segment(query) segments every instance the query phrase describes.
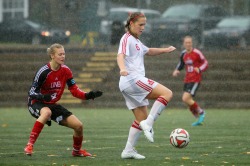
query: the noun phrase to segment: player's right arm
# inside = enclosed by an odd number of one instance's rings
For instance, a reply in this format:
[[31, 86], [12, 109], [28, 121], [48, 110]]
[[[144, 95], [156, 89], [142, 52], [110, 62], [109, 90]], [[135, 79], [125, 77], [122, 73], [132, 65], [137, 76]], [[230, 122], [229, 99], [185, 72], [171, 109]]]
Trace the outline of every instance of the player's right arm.
[[117, 59], [117, 63], [119, 67], [120, 71], [120, 75], [122, 76], [126, 76], [128, 75], [128, 71], [127, 71], [125, 63], [125, 59], [126, 55], [129, 55], [129, 48], [130, 38], [130, 34], [126, 34], [121, 38], [118, 50]]
[[186, 52], [182, 52], [180, 58], [180, 60], [175, 69], [176, 70], [174, 70], [172, 75], [175, 77], [179, 75], [181, 70], [184, 68], [185, 64], [183, 58], [183, 57], [185, 53]]
[[123, 76], [127, 76], [128, 74], [127, 69], [126, 71], [125, 60], [126, 55], [121, 53], [117, 55], [117, 63], [119, 67], [120, 71], [120, 75]]
[[42, 94], [40, 93], [41, 87], [44, 82], [46, 79], [47, 75], [49, 71], [48, 67], [47, 70], [45, 65], [44, 67], [43, 67], [39, 70], [38, 71], [35, 76], [33, 80], [33, 82], [30, 89], [28, 93], [29, 97], [33, 100], [33, 99], [41, 101], [47, 101], [47, 102], [51, 101], [51, 94]]

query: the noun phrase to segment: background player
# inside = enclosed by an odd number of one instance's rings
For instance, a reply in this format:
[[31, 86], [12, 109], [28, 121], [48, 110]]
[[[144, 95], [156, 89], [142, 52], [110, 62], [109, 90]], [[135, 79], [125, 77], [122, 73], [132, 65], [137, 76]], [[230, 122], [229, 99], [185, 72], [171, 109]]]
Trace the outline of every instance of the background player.
[[60, 125], [65, 126], [74, 130], [73, 139], [73, 147], [72, 156], [91, 156], [91, 154], [86, 151], [81, 149], [83, 137], [83, 126], [81, 121], [75, 116], [65, 108], [55, 102], [59, 101], [63, 93], [66, 83], [69, 90], [74, 97], [84, 100], [93, 99], [102, 95], [102, 91], [91, 91], [87, 93], [84, 92], [79, 89], [74, 80], [71, 70], [64, 64], [65, 58], [65, 54], [64, 47], [59, 44], [53, 44], [47, 50], [47, 52], [50, 57], [51, 61], [47, 64], [41, 67], [37, 72], [35, 76], [31, 87], [29, 92], [28, 107], [29, 111], [33, 117], [37, 118], [37, 119], [30, 134], [30, 137], [28, 143], [24, 149], [24, 152], [28, 155], [32, 155], [33, 151], [33, 147], [39, 135], [43, 128], [46, 123], [50, 126], [52, 120], [56, 122]]
[[192, 36], [186, 36], [184, 39], [183, 43], [185, 50], [181, 52], [180, 61], [177, 66], [173, 73], [174, 78], [175, 77], [179, 75], [181, 70], [185, 67], [186, 73], [184, 81], [184, 92], [182, 98], [183, 102], [187, 105], [192, 113], [198, 120], [191, 125], [193, 126], [197, 126], [202, 124], [204, 120], [205, 116], [205, 111], [202, 109], [200, 107], [197, 103], [193, 98], [200, 84], [202, 77], [202, 72], [203, 72], [207, 69], [208, 65], [208, 63], [205, 57], [202, 53], [202, 52], [195, 48], [193, 48], [192, 40]]
[[[142, 129], [146, 137], [150, 142], [154, 142], [153, 135], [153, 129], [152, 127], [154, 122], [165, 108], [172, 97], [172, 91], [160, 84], [156, 82], [145, 77], [144, 59], [144, 55], [155, 56], [164, 53], [168, 53], [174, 51], [175, 47], [172, 46], [167, 48], [149, 48], [142, 44], [139, 38], [143, 31], [146, 23], [146, 19], [145, 15], [139, 12], [131, 14], [128, 18], [125, 26], [128, 32], [124, 34], [120, 41], [119, 49], [118, 51], [117, 62], [120, 69], [120, 76], [119, 87], [125, 99], [127, 107], [134, 113], [135, 119], [130, 129], [126, 146], [121, 155], [123, 159], [131, 158], [134, 159], [144, 159], [145, 157], [137, 153], [138, 152], [134, 149]], [[146, 99], [151, 99], [155, 101], [148, 116], [147, 111], [148, 100]]]

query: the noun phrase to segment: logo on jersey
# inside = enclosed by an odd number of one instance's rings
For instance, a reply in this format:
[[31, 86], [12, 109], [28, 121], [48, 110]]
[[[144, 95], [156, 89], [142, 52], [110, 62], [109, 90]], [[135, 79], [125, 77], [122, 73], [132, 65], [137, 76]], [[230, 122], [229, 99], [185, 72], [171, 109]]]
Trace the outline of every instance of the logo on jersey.
[[76, 83], [74, 79], [72, 77], [71, 82], [71, 84], [74, 85]]
[[51, 85], [50, 89], [51, 87], [52, 89], [55, 88], [60, 88], [61, 86], [61, 82], [59, 81], [55, 81], [57, 82], [52, 82]]
[[194, 62], [190, 59], [187, 59], [185, 62], [186, 65], [192, 65], [193, 63]]
[[140, 48], [137, 43], [135, 46], [138, 51], [140, 50]]
[[51, 94], [51, 96], [52, 100], [56, 99], [57, 95], [57, 93], [55, 93]]

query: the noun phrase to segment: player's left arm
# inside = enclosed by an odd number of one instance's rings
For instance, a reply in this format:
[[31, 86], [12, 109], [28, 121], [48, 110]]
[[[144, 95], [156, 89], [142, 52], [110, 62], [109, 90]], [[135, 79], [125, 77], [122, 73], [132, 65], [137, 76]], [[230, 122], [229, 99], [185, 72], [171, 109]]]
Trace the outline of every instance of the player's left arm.
[[198, 53], [201, 63], [201, 65], [197, 68], [196, 69], [198, 73], [206, 71], [206, 70], [208, 67], [208, 62], [206, 58], [205, 57], [202, 52], [198, 51]]
[[147, 54], [146, 55], [150, 56], [154, 56], [159, 55], [165, 53], [169, 53], [174, 51], [175, 49], [176, 51], [176, 48], [172, 46], [165, 48], [149, 48]]
[[80, 89], [76, 84], [73, 78], [71, 78], [67, 80], [67, 85], [69, 90], [74, 97], [84, 100], [94, 99], [98, 97], [102, 96], [103, 92], [98, 90], [96, 91], [85, 92]]

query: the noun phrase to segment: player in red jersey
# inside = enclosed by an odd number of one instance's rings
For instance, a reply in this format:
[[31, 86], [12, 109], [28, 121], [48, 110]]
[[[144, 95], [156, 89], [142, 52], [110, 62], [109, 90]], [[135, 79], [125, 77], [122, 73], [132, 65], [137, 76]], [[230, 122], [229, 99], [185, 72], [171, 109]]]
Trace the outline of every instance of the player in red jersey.
[[180, 61], [177, 66], [173, 73], [174, 78], [175, 77], [179, 75], [181, 69], [182, 70], [185, 66], [186, 73], [184, 81], [184, 92], [182, 98], [183, 102], [187, 105], [192, 113], [198, 120], [191, 125], [194, 126], [202, 125], [203, 122], [205, 117], [205, 111], [202, 109], [200, 107], [197, 103], [193, 98], [200, 84], [202, 77], [202, 73], [207, 69], [208, 65], [208, 63], [205, 57], [202, 53], [202, 52], [195, 48], [193, 48], [192, 40], [192, 36], [186, 36], [184, 39], [183, 46], [184, 44], [185, 49], [181, 54]]
[[33, 82], [28, 94], [29, 95], [28, 102], [28, 109], [31, 115], [37, 119], [30, 134], [29, 140], [24, 150], [25, 154], [32, 155], [33, 151], [33, 146], [37, 139], [45, 124], [49, 126], [51, 125], [51, 120], [55, 121], [60, 125], [70, 128], [74, 130], [73, 139], [73, 145], [72, 156], [91, 156], [91, 154], [86, 151], [81, 149], [82, 145], [83, 135], [83, 125], [81, 121], [74, 115], [64, 107], [55, 102], [59, 101], [63, 93], [64, 89], [67, 84], [69, 90], [74, 97], [84, 100], [93, 99], [102, 95], [102, 91], [91, 91], [87, 93], [80, 90], [74, 81], [72, 73], [70, 69], [64, 64], [65, 58], [65, 54], [64, 47], [59, 44], [53, 44], [46, 50], [51, 59], [49, 63], [41, 67], [37, 72], [33, 80]]

